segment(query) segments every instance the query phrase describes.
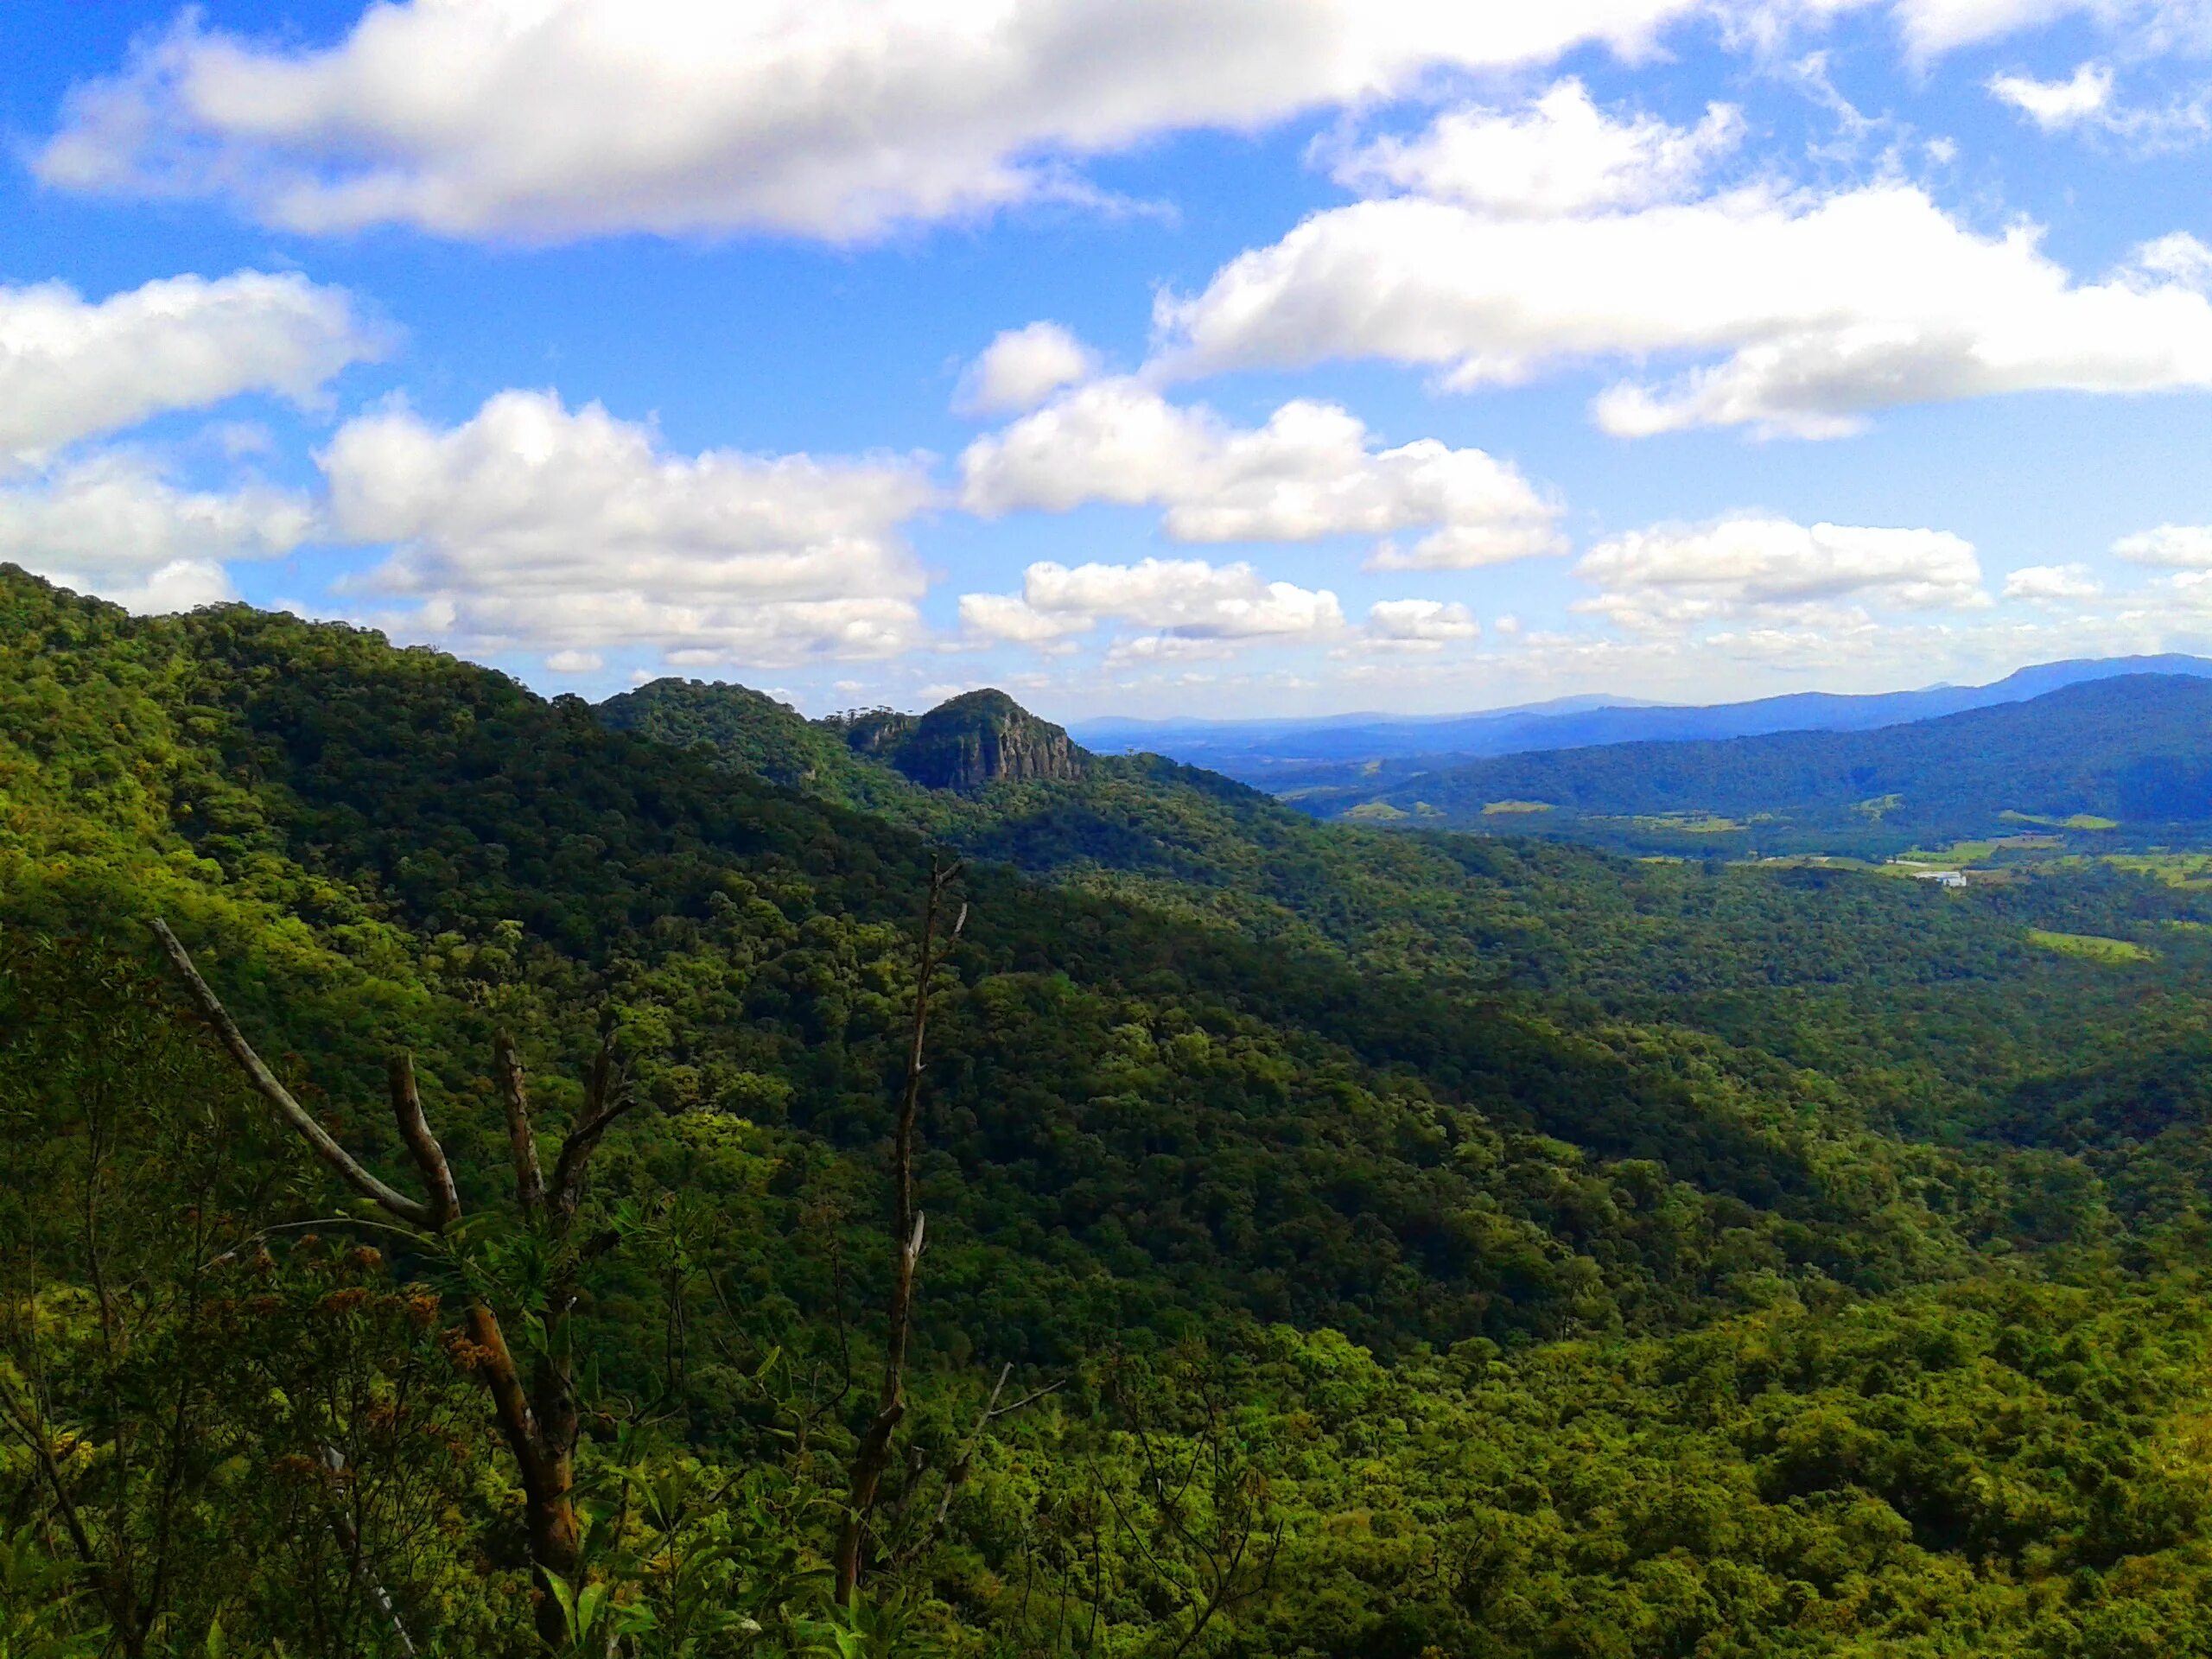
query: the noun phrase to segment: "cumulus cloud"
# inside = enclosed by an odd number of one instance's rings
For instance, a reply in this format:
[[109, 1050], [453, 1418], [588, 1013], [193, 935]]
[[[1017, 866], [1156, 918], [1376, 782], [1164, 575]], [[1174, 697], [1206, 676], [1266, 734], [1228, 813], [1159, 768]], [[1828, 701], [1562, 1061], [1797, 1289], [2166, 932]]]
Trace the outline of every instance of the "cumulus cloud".
[[1097, 368], [1094, 354], [1065, 327], [1050, 321], [1037, 321], [1021, 328], [1001, 332], [966, 372], [956, 399], [956, 408], [965, 414], [1007, 414], [1032, 410], [1061, 388], [1089, 378]]
[[2202, 43], [2212, 25], [2202, 0], [1897, 0], [1894, 11], [1910, 55], [1922, 60], [2082, 16], [2110, 33], [2126, 38], [2137, 50], [2156, 50], [2176, 45]]
[[1593, 547], [1575, 567], [1577, 575], [1604, 590], [1574, 607], [1642, 630], [1679, 628], [1741, 615], [1768, 616], [1824, 628], [1864, 625], [1863, 606], [1920, 611], [1971, 607], [1986, 602], [1974, 549], [1958, 536], [1940, 531], [1798, 524], [1777, 518], [1745, 515], [1699, 524], [1662, 526], [1612, 537]]
[[1997, 99], [2018, 110], [2044, 132], [2056, 131], [2082, 124], [2107, 109], [2114, 81], [2109, 67], [2085, 62], [2069, 80], [2044, 81], [2018, 74], [1999, 74], [1991, 78], [1986, 88]]
[[1984, 237], [1954, 220], [1916, 187], [1892, 183], [1805, 198], [1745, 191], [1692, 203], [1574, 218], [1515, 220], [1425, 199], [1366, 201], [1314, 214], [1276, 245], [1239, 255], [1193, 297], [1161, 297], [1160, 372], [1193, 374], [1363, 357], [1437, 366], [1454, 387], [1522, 381], [1551, 367], [1625, 358], [1670, 357], [1692, 365], [1671, 382], [1617, 384], [1594, 403], [1599, 424], [1624, 436], [1728, 424], [1814, 437], [1856, 430], [1872, 410], [2033, 389], [2123, 393], [2212, 386], [2212, 303], [2190, 283], [2133, 273], [2082, 284], [2042, 252], [2031, 226]]
[[78, 592], [95, 594], [136, 613], [150, 615], [181, 613], [204, 606], [236, 601], [238, 595], [224, 565], [211, 560], [179, 560], [131, 577], [117, 580], [97, 574], [82, 575], [61, 569], [41, 572], [64, 587]]
[[2212, 525], [2180, 525], [2169, 524], [2121, 537], [2113, 543], [2112, 552], [2122, 559], [2139, 564], [2188, 569], [2212, 569]]
[[503, 391], [461, 426], [439, 429], [404, 407], [365, 415], [343, 426], [321, 455], [334, 531], [347, 542], [394, 544], [394, 551], [355, 588], [415, 601], [415, 628], [461, 640], [582, 652], [625, 644], [658, 647], [672, 664], [774, 664], [810, 656], [883, 657], [906, 649], [921, 632], [914, 602], [925, 583], [899, 528], [934, 499], [920, 461], [899, 457], [845, 461], [711, 451], [695, 456], [668, 454], [651, 428], [617, 419], [595, 404], [571, 411], [552, 393]]
[[1092, 628], [1096, 620], [1093, 614], [1076, 613], [1054, 613], [1033, 608], [1019, 594], [972, 594], [961, 596], [957, 608], [963, 632], [982, 641], [1046, 646]]
[[1126, 638], [1115, 641], [1102, 657], [1102, 665], [1109, 671], [1187, 662], [1222, 660], [1236, 654], [1233, 644], [1221, 639], [1168, 634], [1153, 634]]
[[153, 571], [174, 565], [200, 567], [231, 560], [282, 556], [307, 539], [315, 526], [315, 509], [302, 496], [262, 486], [248, 486], [229, 493], [199, 493], [176, 486], [148, 455], [120, 451], [98, 454], [60, 466], [31, 481], [0, 491], [0, 557], [43, 573], [67, 571], [88, 576], [92, 591], [104, 594], [143, 582]]
[[2142, 245], [2134, 251], [2126, 269], [2140, 284], [2153, 287], [2167, 283], [2203, 292], [2212, 289], [2212, 248], [2188, 232], [2172, 232]]
[[1020, 5], [949, 6], [934, 0], [766, 0], [739, 6], [691, 0], [404, 0], [370, 7], [340, 42], [319, 51], [209, 29], [192, 12], [112, 76], [76, 86], [34, 167], [49, 186], [146, 195], [223, 195], [268, 225], [317, 234], [396, 222], [458, 237], [563, 238], [609, 232], [765, 230], [841, 240], [1072, 190], [1068, 165], [1179, 128], [1252, 130], [1305, 110], [1402, 92], [1429, 71], [1538, 65], [1592, 43], [1634, 53], [1705, 0], [1565, 0], [1542, 6], [1438, 6], [1421, 0], [1235, 0], [1198, 7], [1177, 0], [1030, 0]]
[[1745, 128], [1740, 111], [1730, 105], [1711, 105], [1700, 125], [1685, 130], [1645, 115], [1617, 120], [1598, 109], [1580, 80], [1561, 80], [1524, 111], [1477, 107], [1448, 111], [1415, 138], [1380, 137], [1336, 157], [1331, 171], [1338, 181], [1366, 194], [1402, 192], [1464, 205], [1503, 217], [1556, 217], [1604, 209], [1642, 207], [1688, 194], [1713, 162], [1738, 143]]
[[1423, 599], [1377, 601], [1370, 607], [1363, 644], [1370, 648], [1425, 652], [1439, 652], [1447, 645], [1475, 640], [1482, 632], [1479, 624], [1465, 604]]
[[313, 401], [327, 381], [347, 365], [378, 355], [389, 341], [344, 290], [315, 285], [297, 275], [245, 271], [213, 281], [190, 275], [159, 280], [94, 303], [60, 282], [0, 289], [0, 470], [35, 461], [73, 442], [133, 426], [161, 412], [209, 406], [242, 393], [264, 391], [302, 403]]
[[1305, 542], [1342, 533], [1382, 537], [1426, 530], [1410, 549], [1379, 546], [1374, 562], [1382, 568], [1465, 568], [1563, 550], [1555, 524], [1559, 512], [1512, 466], [1475, 448], [1453, 449], [1433, 439], [1378, 448], [1363, 424], [1340, 407], [1301, 399], [1280, 407], [1262, 428], [1239, 430], [1205, 407], [1178, 407], [1136, 380], [1110, 378], [1079, 387], [999, 432], [976, 440], [962, 456], [963, 505], [987, 517], [1024, 509], [1060, 512], [1092, 501], [1164, 507], [1163, 530], [1178, 543]]
[[2094, 598], [2103, 592], [2102, 585], [2088, 566], [2078, 563], [2062, 565], [2020, 567], [2006, 575], [2002, 594], [2006, 600], [2022, 600], [2037, 603], [2060, 604]]
[[1146, 559], [1134, 564], [1035, 563], [1027, 567], [1020, 595], [963, 595], [962, 621], [976, 633], [1014, 643], [1046, 643], [1110, 620], [1185, 643], [1147, 647], [1141, 654], [1185, 654], [1234, 641], [1324, 637], [1342, 632], [1346, 623], [1336, 594], [1266, 580], [1247, 563], [1217, 565], [1203, 561]]

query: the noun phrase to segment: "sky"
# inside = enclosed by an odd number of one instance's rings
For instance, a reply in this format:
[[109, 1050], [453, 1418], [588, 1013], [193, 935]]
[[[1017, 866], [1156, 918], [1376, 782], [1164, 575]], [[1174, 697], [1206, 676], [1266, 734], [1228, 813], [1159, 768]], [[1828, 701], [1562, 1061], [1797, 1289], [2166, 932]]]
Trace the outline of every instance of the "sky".
[[0, 31], [0, 558], [144, 613], [236, 600], [372, 627], [595, 699], [667, 673], [760, 686], [815, 715], [1001, 686], [1053, 719], [1466, 711], [1591, 692], [1685, 702], [1988, 680], [2028, 663], [2212, 645], [2212, 0], [416, 0], [366, 6], [8, 0]]

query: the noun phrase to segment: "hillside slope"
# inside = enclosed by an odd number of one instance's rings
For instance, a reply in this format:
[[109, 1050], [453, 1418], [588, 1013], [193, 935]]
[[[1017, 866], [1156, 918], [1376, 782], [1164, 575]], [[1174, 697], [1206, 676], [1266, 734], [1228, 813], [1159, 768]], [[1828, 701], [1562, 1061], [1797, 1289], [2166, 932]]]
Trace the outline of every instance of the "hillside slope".
[[[1356, 967], [1324, 931], [1263, 939], [1114, 896], [1033, 885], [988, 864], [969, 877], [973, 916], [937, 1026], [930, 1208], [941, 1230], [938, 1317], [965, 1344], [992, 1330], [1027, 1353], [1065, 1350], [1088, 1331], [1227, 1310], [1339, 1326], [1379, 1344], [1683, 1318], [1711, 1297], [1718, 1239], [1743, 1235], [1741, 1272], [1912, 1277], [1932, 1235], [1885, 1220], [1905, 1169], [1941, 1185], [1942, 1160], [1870, 1134], [1820, 1082], [1694, 1035], [1479, 999], [1447, 982]], [[10, 922], [93, 931], [140, 954], [133, 917], [168, 908], [257, 1020], [288, 1022], [311, 1080], [336, 1098], [391, 1035], [410, 1028], [430, 1084], [467, 1102], [490, 1007], [556, 1047], [608, 999], [641, 1035], [640, 1080], [666, 1110], [734, 1113], [762, 1126], [764, 1152], [868, 1192], [867, 1156], [883, 1134], [901, 1034], [901, 939], [927, 861], [921, 838], [604, 727], [576, 700], [542, 701], [500, 675], [356, 632], [231, 607], [142, 621], [13, 577], [1, 589], [0, 767], [10, 804], [0, 868]], [[497, 1166], [492, 1122], [474, 1116], [464, 1143]], [[1637, 1190], [1675, 1193], [1659, 1223]], [[1619, 1182], [1601, 1217], [1582, 1202]]]
[[[870, 1414], [888, 1261], [883, 1156], [905, 1042], [926, 838], [435, 653], [238, 607], [142, 620], [0, 569], [0, 1397], [1, 1634], [42, 1656], [99, 1651], [115, 1578], [86, 1572], [54, 1510], [60, 1491], [92, 1555], [116, 1540], [165, 1570], [160, 1652], [403, 1653], [527, 1656], [532, 1583], [518, 1549], [517, 1502], [454, 1306], [490, 1285], [527, 1333], [543, 1258], [494, 1201], [512, 1155], [488, 1059], [495, 1027], [514, 1031], [545, 1124], [579, 1109], [581, 1062], [609, 1025], [642, 1105], [607, 1138], [577, 1232], [591, 1567], [641, 1657], [1064, 1653], [1078, 1609], [1099, 1652], [1196, 1652], [1189, 1586], [1260, 1552], [1207, 1634], [1221, 1656], [1611, 1656], [2194, 1652], [2208, 1636], [2202, 1377], [2212, 1349], [2197, 1279], [2208, 938], [2205, 900], [2114, 874], [1951, 899], [1872, 878], [1629, 863], [1571, 847], [1371, 834], [1312, 823], [1224, 780], [1149, 761], [901, 798], [1027, 851], [1046, 880], [985, 859], [965, 879], [970, 925], [936, 982], [918, 1184], [929, 1233], [910, 1399], [864, 1606], [836, 1614], [815, 1589]], [[326, 1174], [274, 1128], [147, 950], [150, 914], [166, 914], [313, 1115], [383, 1172], [401, 1167], [383, 1096], [388, 1049], [408, 1049], [474, 1226], [446, 1245], [337, 1214]], [[2100, 963], [2025, 949], [2026, 923], [2154, 939], [2157, 959]], [[1044, 1395], [997, 1424], [988, 1406], [1004, 1365]]]
[[2212, 681], [2175, 676], [2131, 676], [2074, 685], [2024, 702], [1861, 733], [1795, 733], [1707, 742], [1629, 744], [1512, 756], [1429, 773], [1362, 799], [1342, 794], [1306, 803], [1325, 815], [1399, 817], [1431, 825], [1495, 826], [1509, 814], [1516, 830], [1541, 832], [1563, 821], [1703, 816], [1751, 823], [1762, 848], [1908, 845], [1914, 842], [2001, 832], [2028, 819], [2058, 826], [2076, 817], [2110, 820], [2129, 837], [2197, 837], [2212, 823]]
[[2026, 700], [2069, 685], [2138, 674], [2212, 677], [2212, 658], [2171, 655], [2066, 661], [2026, 667], [1989, 684], [1857, 695], [1807, 692], [1709, 706], [1666, 705], [1592, 696], [1468, 715], [1407, 717], [1349, 715], [1325, 719], [1242, 721], [1103, 720], [1078, 723], [1077, 735], [1104, 751], [1152, 750], [1273, 790], [1360, 786], [1363, 778], [1395, 779], [1505, 754], [1633, 742], [1718, 740], [1792, 731], [1862, 731]]

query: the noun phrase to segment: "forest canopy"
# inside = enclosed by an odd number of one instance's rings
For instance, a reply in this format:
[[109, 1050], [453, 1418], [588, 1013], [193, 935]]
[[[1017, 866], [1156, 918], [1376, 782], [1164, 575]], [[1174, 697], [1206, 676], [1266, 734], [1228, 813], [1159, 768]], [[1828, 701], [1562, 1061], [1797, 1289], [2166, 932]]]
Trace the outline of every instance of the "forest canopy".
[[[2212, 907], [2198, 890], [2101, 864], [1958, 893], [1846, 871], [1640, 861], [1552, 842], [1327, 825], [1215, 776], [1148, 758], [1085, 756], [992, 703], [912, 732], [855, 741], [729, 687], [597, 709], [366, 632], [229, 607], [141, 620], [0, 569], [0, 1653], [1404, 1655], [2179, 1654], [2212, 1644], [2203, 1261]], [[365, 1205], [274, 1111], [152, 928], [160, 918], [281, 1087], [364, 1173], [419, 1199], [430, 1166], [393, 1107], [397, 1053], [452, 1179], [450, 1208], [413, 1219]], [[550, 1573], [480, 1309], [573, 1424], [574, 1551]], [[519, 1196], [516, 1096], [553, 1191], [567, 1146], [594, 1137], [558, 1228]], [[2133, 956], [2038, 949], [2036, 933], [2131, 942]], [[893, 1157], [912, 1101], [913, 1230]], [[875, 1433], [887, 1453], [864, 1501], [853, 1475]], [[934, 861], [946, 908], [919, 950]]]

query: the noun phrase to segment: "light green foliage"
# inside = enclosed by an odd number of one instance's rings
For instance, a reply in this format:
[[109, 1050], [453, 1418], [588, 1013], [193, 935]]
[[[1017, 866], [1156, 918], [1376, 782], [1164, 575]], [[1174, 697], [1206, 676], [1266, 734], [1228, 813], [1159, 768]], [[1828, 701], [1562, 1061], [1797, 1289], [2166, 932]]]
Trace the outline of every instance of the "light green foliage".
[[2155, 960], [2155, 951], [2132, 941], [2085, 934], [2060, 932], [2040, 929], [2030, 929], [2026, 936], [2030, 943], [2041, 948], [2094, 961], [2110, 963], [2137, 963]]
[[[681, 746], [434, 654], [238, 608], [138, 621], [0, 573], [0, 1654], [527, 1654], [531, 1597], [553, 1596], [579, 1655], [1340, 1656], [2169, 1655], [2210, 1643], [2202, 1202], [2212, 1077], [2206, 899], [2158, 869], [2087, 862], [1950, 896], [1834, 866], [1621, 861], [1558, 843], [1327, 827], [1209, 774], [1143, 758], [1086, 758], [1078, 772], [932, 791], [765, 699], [673, 696]], [[456, 1322], [471, 1284], [524, 1310], [546, 1271], [529, 1235], [498, 1221], [509, 1148], [488, 1070], [493, 1028], [516, 1033], [550, 1145], [607, 1010], [644, 1100], [594, 1165], [579, 1309], [585, 1564], [557, 1587], [526, 1574], [515, 1489]], [[829, 1605], [826, 1568], [881, 1341], [888, 1135], [929, 836], [971, 854], [969, 925], [937, 982], [918, 1184], [929, 1224], [911, 1401], [856, 1606]], [[366, 1227], [263, 1112], [150, 963], [142, 918], [172, 918], [275, 1066], [359, 1155], [397, 1175], [396, 1139], [375, 1107], [385, 1050], [409, 1048], [473, 1222], [440, 1248]], [[2021, 941], [2158, 938], [2138, 973]]]

